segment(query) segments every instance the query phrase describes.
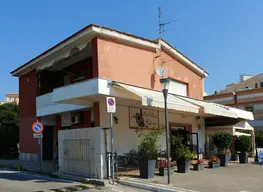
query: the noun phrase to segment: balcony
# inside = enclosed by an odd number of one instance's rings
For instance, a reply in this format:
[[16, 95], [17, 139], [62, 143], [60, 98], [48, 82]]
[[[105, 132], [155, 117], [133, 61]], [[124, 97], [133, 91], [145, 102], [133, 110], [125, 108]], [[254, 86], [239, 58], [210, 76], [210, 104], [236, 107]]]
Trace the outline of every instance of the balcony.
[[57, 103], [52, 101], [53, 93], [52, 91], [51, 93], [50, 93], [43, 95], [37, 97], [36, 100], [37, 116], [39, 117], [48, 115], [57, 114], [64, 112], [77, 110], [89, 107], [87, 106], [79, 105], [63, 104]]

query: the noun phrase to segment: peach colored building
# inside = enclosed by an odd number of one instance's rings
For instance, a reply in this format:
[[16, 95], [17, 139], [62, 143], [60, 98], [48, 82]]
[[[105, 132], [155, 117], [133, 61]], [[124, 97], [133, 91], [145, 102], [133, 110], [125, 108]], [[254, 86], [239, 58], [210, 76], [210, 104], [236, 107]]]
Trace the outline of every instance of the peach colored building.
[[[60, 174], [82, 175], [99, 178], [105, 178], [107, 173], [107, 164], [106, 153], [110, 151], [109, 125], [110, 117], [106, 110], [106, 96], [112, 96], [116, 98], [116, 113], [114, 113], [114, 150], [119, 154], [125, 154], [132, 150], [136, 151], [140, 139], [135, 131], [137, 129], [164, 129], [164, 102], [160, 78], [169, 77], [171, 82], [168, 97], [169, 123], [171, 134], [178, 129], [185, 129], [189, 132], [188, 145], [199, 155], [205, 155], [206, 147], [206, 123], [211, 119], [224, 118], [237, 123], [241, 120], [253, 120], [253, 113], [213, 103], [203, 102], [204, 84], [204, 79], [209, 74], [203, 69], [162, 39], [152, 40], [147, 39], [108, 28], [95, 25], [89, 25], [10, 73], [19, 78], [20, 112], [20, 159], [34, 161], [38, 161], [38, 142], [33, 137], [31, 126], [37, 120], [42, 122], [45, 126], [43, 134], [43, 160], [52, 160], [57, 152], [59, 159], [59, 170]], [[159, 146], [161, 151], [165, 151], [165, 135], [161, 135]], [[138, 123], [138, 114], [143, 117], [143, 123]]]

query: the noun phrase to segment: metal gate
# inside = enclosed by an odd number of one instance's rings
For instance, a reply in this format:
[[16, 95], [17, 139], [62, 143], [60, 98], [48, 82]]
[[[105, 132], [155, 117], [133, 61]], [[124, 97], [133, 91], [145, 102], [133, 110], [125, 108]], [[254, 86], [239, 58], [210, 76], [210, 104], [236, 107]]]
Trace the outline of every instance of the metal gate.
[[95, 150], [91, 148], [90, 140], [86, 139], [80, 139], [76, 140], [63, 140], [64, 158], [63, 171], [65, 174], [69, 174], [79, 176], [85, 176], [90, 177], [95, 173], [91, 170], [94, 165], [92, 164], [96, 162], [93, 161], [94, 154], [93, 156], [94, 151]]

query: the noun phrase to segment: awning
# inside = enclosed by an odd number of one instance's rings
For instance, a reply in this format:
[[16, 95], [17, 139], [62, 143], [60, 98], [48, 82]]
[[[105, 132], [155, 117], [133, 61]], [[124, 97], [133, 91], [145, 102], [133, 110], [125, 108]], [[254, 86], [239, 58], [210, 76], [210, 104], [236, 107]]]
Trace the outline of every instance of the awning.
[[250, 136], [251, 134], [239, 132], [238, 130], [246, 130], [251, 131], [255, 129], [251, 126], [250, 126], [248, 122], [244, 121], [241, 121], [233, 125], [221, 126], [216, 126], [210, 127], [206, 130], [217, 132], [225, 132], [230, 133], [229, 130], [231, 130], [231, 134], [237, 136], [239, 136], [243, 135]]
[[236, 113], [230, 111], [228, 106], [226, 106], [214, 103], [202, 101], [202, 100], [193, 99], [188, 97], [180, 96], [176, 96], [182, 99], [200, 107], [201, 109], [200, 113], [208, 114], [213, 115], [223, 116], [227, 117], [236, 118], [238, 117]]
[[233, 128], [241, 130], [254, 130], [254, 129], [248, 122], [244, 121], [241, 121], [237, 123], [238, 124], [233, 125]]
[[230, 107], [229, 106], [229, 110], [232, 112], [236, 113], [238, 118], [241, 118], [247, 120], [254, 120], [254, 116], [252, 112], [246, 111], [241, 109]]
[[[244, 120], [249, 120], [253, 119], [253, 113], [239, 109], [237, 109], [216, 103], [208, 102], [201, 100], [195, 99], [188, 97], [172, 94], [168, 94], [167, 105], [168, 109], [193, 113], [200, 114], [200, 116], [220, 116], [238, 119], [239, 118], [246, 119]], [[149, 106], [153, 107], [164, 108], [164, 100], [162, 92], [133, 86], [117, 82], [113, 82], [112, 86], [113, 85], [128, 91], [136, 95], [137, 96], [141, 97], [143, 107], [144, 106]]]
[[235, 136], [238, 136], [236, 137], [244, 135], [245, 136], [251, 136], [251, 134], [239, 132], [235, 132]]
[[[161, 92], [151, 90], [138, 87], [136, 87], [120, 83], [114, 82], [113, 85], [126, 90], [135, 94], [140, 97], [141, 97], [143, 106], [147, 106], [160, 108], [164, 108], [164, 100], [163, 93]], [[187, 112], [199, 114], [199, 107], [184, 100], [174, 95], [168, 94], [167, 101], [167, 108], [173, 110]]]

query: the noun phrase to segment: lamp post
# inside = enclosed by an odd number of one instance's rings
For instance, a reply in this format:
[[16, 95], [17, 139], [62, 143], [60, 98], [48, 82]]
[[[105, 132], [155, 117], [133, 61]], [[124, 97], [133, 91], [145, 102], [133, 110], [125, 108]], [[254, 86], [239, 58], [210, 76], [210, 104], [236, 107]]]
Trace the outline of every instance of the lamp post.
[[168, 184], [170, 184], [170, 160], [169, 162], [170, 156], [170, 148], [169, 143], [170, 145], [169, 138], [169, 134], [168, 119], [168, 115], [167, 102], [167, 98], [168, 94], [169, 86], [170, 81], [169, 78], [164, 78], [160, 79], [160, 82], [163, 86], [163, 91], [162, 89], [164, 97], [165, 111], [165, 124], [166, 136], [166, 140], [167, 160], [168, 165], [167, 166], [168, 180]]

